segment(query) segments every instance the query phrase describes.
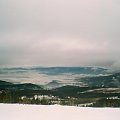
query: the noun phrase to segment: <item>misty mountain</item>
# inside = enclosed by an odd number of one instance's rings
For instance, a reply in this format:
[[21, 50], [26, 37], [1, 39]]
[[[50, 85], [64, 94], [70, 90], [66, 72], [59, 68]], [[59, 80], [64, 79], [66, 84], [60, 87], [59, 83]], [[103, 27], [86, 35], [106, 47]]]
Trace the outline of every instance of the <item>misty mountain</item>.
[[110, 75], [104, 76], [90, 77], [81, 78], [79, 81], [84, 83], [85, 84], [90, 87], [120, 87], [120, 73], [115, 73]]
[[53, 88], [57, 88], [63, 86], [63, 84], [56, 80], [52, 80], [54, 81], [47, 83], [49, 84], [44, 85], [44, 88], [53, 89]]
[[[108, 69], [96, 67], [35, 67], [23, 68], [20, 67], [16, 68], [0, 68], [0, 78], [2, 81], [6, 81], [6, 80], [11, 83], [15, 83], [12, 85], [17, 88], [23, 87], [23, 89], [27, 87], [30, 89], [30, 88], [39, 89], [39, 87], [38, 86], [43, 84], [44, 88], [55, 88], [60, 87], [64, 85], [71, 85], [83, 87], [119, 87], [120, 85], [120, 73], [116, 73], [112, 72]], [[31, 84], [35, 86], [29, 86], [31, 85], [28, 83], [35, 83], [38, 87], [33, 84]], [[20, 85], [20, 87], [19, 87], [18, 82]], [[22, 83], [26, 83], [27, 84], [22, 84]]]
[[107, 69], [103, 68], [91, 67], [34, 67], [36, 68], [31, 68], [31, 70], [33, 70], [43, 74], [54, 75], [63, 74], [67, 73], [76, 74], [103, 74], [107, 73]]

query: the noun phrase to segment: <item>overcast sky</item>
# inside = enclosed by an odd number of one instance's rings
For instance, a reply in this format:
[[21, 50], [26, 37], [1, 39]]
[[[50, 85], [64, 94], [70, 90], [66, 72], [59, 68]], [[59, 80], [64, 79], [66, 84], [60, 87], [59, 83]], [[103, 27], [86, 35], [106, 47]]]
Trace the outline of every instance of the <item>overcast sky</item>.
[[120, 67], [120, 0], [0, 0], [0, 66], [30, 66], [34, 65], [45, 66], [91, 66]]

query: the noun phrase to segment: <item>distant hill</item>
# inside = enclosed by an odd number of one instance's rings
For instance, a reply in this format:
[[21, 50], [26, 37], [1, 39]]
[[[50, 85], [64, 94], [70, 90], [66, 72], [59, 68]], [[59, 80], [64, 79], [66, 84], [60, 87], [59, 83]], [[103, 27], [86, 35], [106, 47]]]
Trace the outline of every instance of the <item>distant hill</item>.
[[94, 89], [95, 88], [85, 87], [74, 86], [66, 85], [68, 86], [64, 86], [54, 89], [53, 88], [53, 92], [56, 96], [57, 95], [61, 97], [70, 96], [78, 97], [79, 96], [79, 92], [82, 92], [88, 90]]
[[16, 90], [39, 90], [44, 89], [38, 85], [33, 84], [31, 83], [17, 84], [13, 84], [9, 82], [3, 81], [0, 80], [0, 90], [13, 90], [11, 89]]
[[87, 86], [92, 87], [120, 87], [120, 73], [117, 73], [113, 74], [105, 76], [92, 77], [88, 77], [82, 78], [78, 81], [85, 83]]
[[12, 83], [0, 80], [0, 86], [3, 85], [12, 85]]
[[44, 86], [44, 87], [49, 89], [61, 87], [63, 84], [56, 80], [52, 80], [54, 81], [50, 82]]
[[34, 67], [36, 68], [31, 68], [31, 70], [33, 70], [38, 71], [38, 72], [43, 74], [54, 75], [67, 73], [78, 74], [105, 74], [107, 71], [107, 69], [94, 67]]

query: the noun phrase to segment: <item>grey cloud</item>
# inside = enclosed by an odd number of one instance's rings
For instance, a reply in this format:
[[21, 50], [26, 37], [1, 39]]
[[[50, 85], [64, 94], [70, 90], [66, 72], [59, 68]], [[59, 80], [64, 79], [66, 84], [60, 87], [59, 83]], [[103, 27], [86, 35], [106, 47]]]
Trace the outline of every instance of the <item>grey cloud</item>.
[[49, 66], [56, 65], [79, 66], [89, 65], [102, 66], [119, 66], [120, 42], [120, 11], [120, 7], [117, 0], [71, 0], [22, 0], [18, 1], [14, 0], [1, 0], [0, 3], [0, 65], [46, 65], [44, 66], [51, 65]]

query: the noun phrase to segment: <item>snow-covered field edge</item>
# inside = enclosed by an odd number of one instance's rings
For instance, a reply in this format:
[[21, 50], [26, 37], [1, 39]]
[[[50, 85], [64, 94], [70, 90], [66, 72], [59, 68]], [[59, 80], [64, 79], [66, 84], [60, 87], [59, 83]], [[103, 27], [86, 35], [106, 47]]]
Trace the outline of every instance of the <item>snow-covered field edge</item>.
[[120, 108], [94, 108], [80, 107], [70, 106], [52, 105], [31, 105], [13, 104], [0, 104], [0, 120], [120, 120]]

